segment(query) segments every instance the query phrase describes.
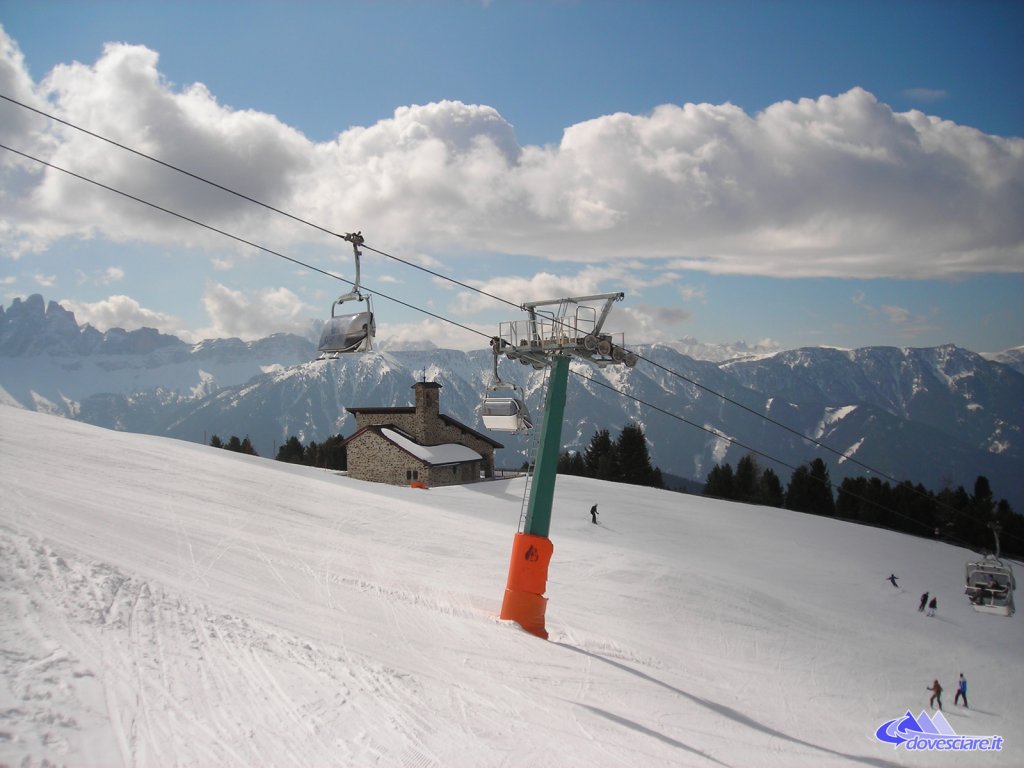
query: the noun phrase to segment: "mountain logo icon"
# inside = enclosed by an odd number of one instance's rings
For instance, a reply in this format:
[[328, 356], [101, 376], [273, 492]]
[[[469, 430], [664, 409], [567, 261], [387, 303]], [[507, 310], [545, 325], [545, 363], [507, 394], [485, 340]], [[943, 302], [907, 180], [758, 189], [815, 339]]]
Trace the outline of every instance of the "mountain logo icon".
[[891, 744], [897, 749], [902, 745], [909, 751], [1001, 751], [1003, 742], [1002, 737], [994, 735], [988, 736], [970, 736], [957, 734], [945, 718], [941, 710], [933, 715], [923, 711], [915, 717], [909, 710], [902, 716], [885, 722], [876, 730], [875, 737], [881, 742]]

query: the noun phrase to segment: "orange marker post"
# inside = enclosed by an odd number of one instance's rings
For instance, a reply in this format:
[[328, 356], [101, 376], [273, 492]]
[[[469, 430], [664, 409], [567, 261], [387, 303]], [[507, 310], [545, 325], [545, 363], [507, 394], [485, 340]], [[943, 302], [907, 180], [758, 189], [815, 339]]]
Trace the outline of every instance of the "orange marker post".
[[543, 595], [546, 589], [547, 574], [553, 551], [553, 543], [547, 538], [524, 533], [517, 533], [514, 539], [506, 589], [500, 615], [500, 619], [517, 621], [528, 632], [544, 639], [549, 637], [544, 624], [547, 600]]

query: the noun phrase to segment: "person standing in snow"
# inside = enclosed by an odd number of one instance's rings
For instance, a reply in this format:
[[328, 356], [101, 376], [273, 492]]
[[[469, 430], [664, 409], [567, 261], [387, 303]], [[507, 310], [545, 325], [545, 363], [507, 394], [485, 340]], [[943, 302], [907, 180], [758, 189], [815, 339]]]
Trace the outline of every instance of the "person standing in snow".
[[960, 674], [957, 691], [955, 696], [954, 703], [956, 707], [961, 697], [963, 699], [964, 707], [969, 709], [967, 698], [967, 682], [962, 672]]
[[894, 574], [891, 574], [889, 578], [886, 580], [889, 580], [895, 588], [898, 588], [897, 579]]
[[929, 597], [929, 593], [925, 592], [921, 597], [919, 607], [919, 612], [924, 612]]
[[933, 597], [928, 604], [928, 610], [926, 615], [930, 617], [935, 616], [937, 608], [937, 599]]
[[930, 701], [930, 708], [934, 709], [935, 704], [937, 701], [939, 710], [942, 711], [941, 694], [943, 689], [942, 688], [937, 679], [935, 679], [931, 687], [925, 689], [933, 692]]
[[596, 504], [591, 507], [590, 513], [592, 517], [592, 523], [597, 524], [598, 509], [598, 505]]

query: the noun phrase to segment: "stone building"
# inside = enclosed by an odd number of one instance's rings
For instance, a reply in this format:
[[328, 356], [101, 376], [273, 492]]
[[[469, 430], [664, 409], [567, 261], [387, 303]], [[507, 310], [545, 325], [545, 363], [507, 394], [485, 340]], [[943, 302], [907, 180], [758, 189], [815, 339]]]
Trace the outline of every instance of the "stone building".
[[356, 418], [356, 432], [345, 441], [349, 475], [354, 478], [397, 485], [407, 485], [415, 482], [433, 486], [441, 486], [474, 482], [483, 477], [492, 477], [494, 472], [494, 451], [504, 445], [438, 411], [441, 385], [435, 382], [417, 382], [412, 388], [415, 393], [415, 405], [400, 407], [353, 407], [345, 409]]

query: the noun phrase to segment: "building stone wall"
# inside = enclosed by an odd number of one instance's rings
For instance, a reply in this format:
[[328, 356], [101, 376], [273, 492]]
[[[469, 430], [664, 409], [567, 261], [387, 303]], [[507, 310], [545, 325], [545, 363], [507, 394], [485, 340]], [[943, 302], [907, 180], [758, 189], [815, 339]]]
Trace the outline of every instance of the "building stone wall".
[[474, 482], [479, 479], [482, 462], [477, 461], [445, 466], [431, 466], [400, 448], [372, 429], [353, 437], [348, 446], [348, 469], [350, 476], [358, 479], [395, 485], [408, 485], [416, 481], [424, 482], [430, 487], [436, 487]]
[[412, 481], [406, 477], [410, 471], [417, 471], [419, 476], [427, 467], [424, 463], [396, 446], [374, 431], [370, 430], [361, 434], [350, 442], [347, 448], [348, 470], [350, 476], [363, 480], [398, 485], [407, 485]]
[[423, 442], [417, 435], [416, 413], [378, 413], [356, 412], [356, 431], [371, 426], [393, 426], [412, 436], [419, 442]]

